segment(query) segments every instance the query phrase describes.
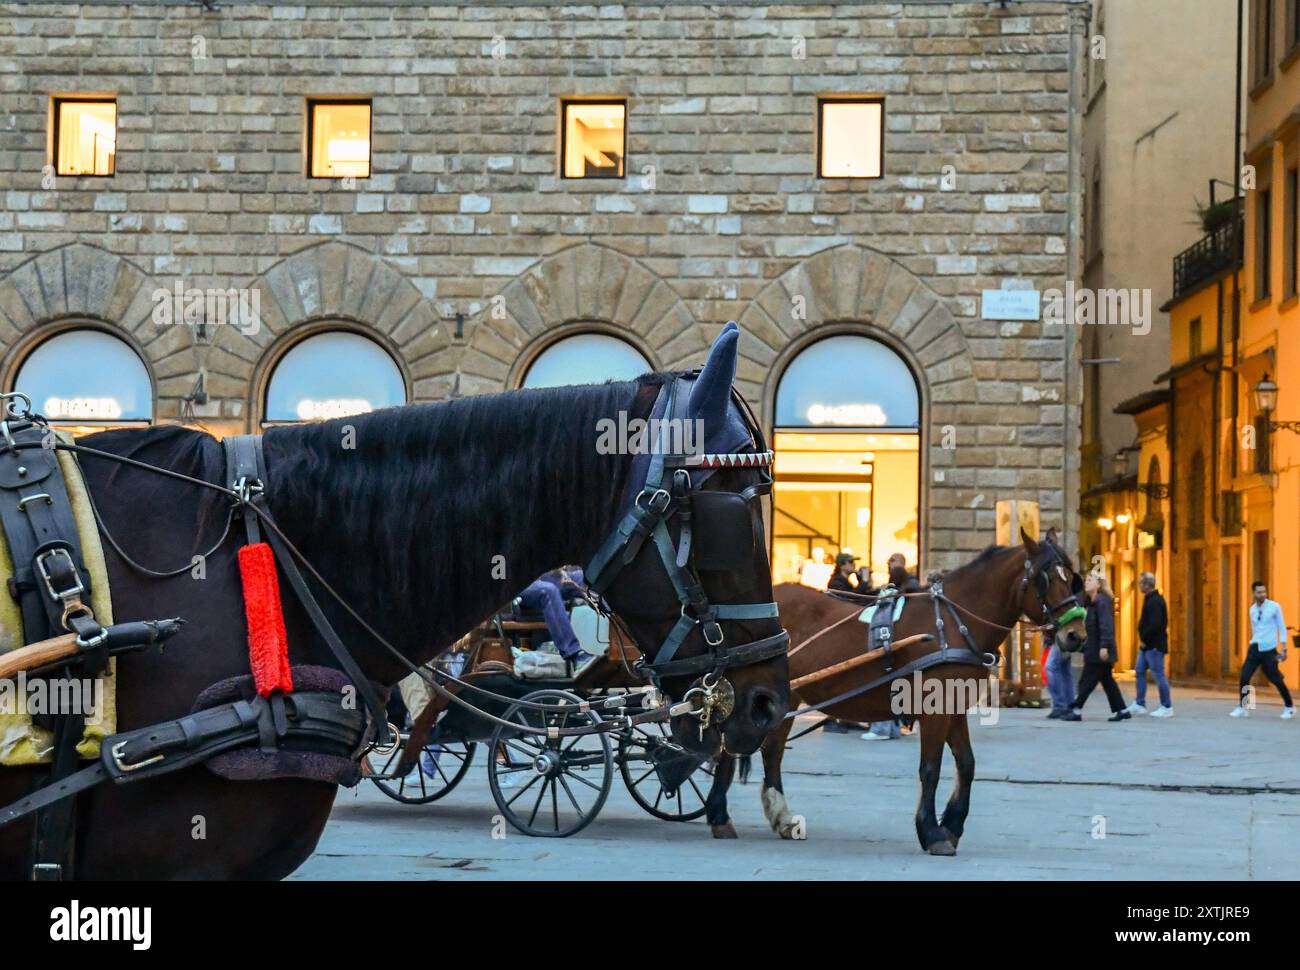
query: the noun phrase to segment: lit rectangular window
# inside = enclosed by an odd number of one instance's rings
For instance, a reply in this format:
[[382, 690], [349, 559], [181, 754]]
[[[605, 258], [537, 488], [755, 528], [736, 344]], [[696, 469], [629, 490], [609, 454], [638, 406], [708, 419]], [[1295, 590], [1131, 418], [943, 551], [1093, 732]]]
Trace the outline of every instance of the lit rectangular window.
[[562, 124], [561, 155], [562, 175], [566, 178], [622, 178], [624, 174], [626, 135], [626, 101], [567, 101], [562, 103]]
[[880, 178], [883, 168], [884, 103], [880, 98], [863, 99], [821, 99], [818, 103], [818, 176], [824, 178]]
[[309, 173], [312, 178], [369, 178], [371, 161], [371, 103], [367, 101], [313, 101], [308, 104], [308, 124]]
[[117, 105], [113, 99], [56, 99], [54, 103], [54, 158], [56, 174], [70, 176], [91, 175], [112, 176], [115, 170]]

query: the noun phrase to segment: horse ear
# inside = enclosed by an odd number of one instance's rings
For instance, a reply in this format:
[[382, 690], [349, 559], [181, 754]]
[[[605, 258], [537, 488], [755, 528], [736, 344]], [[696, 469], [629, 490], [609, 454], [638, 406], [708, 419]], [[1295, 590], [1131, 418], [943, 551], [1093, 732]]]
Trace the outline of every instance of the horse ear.
[[1059, 542], [1058, 533], [1055, 527], [1050, 527], [1046, 534], [1045, 541], [1049, 544], [1055, 546], [1059, 546]]
[[1039, 555], [1039, 545], [1021, 526], [1020, 533], [1021, 539], [1026, 550], [1031, 557]]
[[717, 426], [725, 416], [729, 405], [731, 388], [736, 370], [739, 329], [735, 321], [729, 321], [711, 347], [702, 371], [692, 387], [689, 403], [689, 414], [706, 421], [706, 427]]

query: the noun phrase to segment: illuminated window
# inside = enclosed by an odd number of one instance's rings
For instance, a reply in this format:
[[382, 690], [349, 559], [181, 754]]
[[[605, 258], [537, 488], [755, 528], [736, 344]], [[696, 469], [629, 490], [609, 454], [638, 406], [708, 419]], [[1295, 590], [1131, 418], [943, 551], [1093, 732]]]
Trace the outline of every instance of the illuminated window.
[[619, 338], [601, 333], [579, 333], [553, 343], [537, 356], [529, 367], [522, 386], [532, 388], [598, 383], [609, 380], [632, 380], [654, 369], [636, 348]]
[[117, 105], [113, 99], [86, 100], [56, 99], [54, 103], [54, 158], [56, 174], [72, 176], [85, 175], [112, 176], [115, 170]]
[[824, 99], [819, 101], [818, 174], [824, 178], [880, 178], [883, 166], [883, 136], [884, 128], [883, 99]]
[[308, 104], [309, 123], [308, 127], [309, 171], [311, 177], [320, 178], [369, 177], [371, 153], [371, 104], [367, 101], [313, 101]]
[[12, 389], [24, 393], [31, 399], [34, 409], [52, 422], [75, 425], [97, 425], [150, 421], [153, 416], [152, 386], [145, 366], [131, 347], [119, 338], [99, 330], [85, 329], [65, 331], [44, 341], [28, 355], [17, 372]]
[[562, 136], [561, 153], [563, 178], [622, 178], [624, 173], [626, 122], [626, 102], [585, 102], [562, 102]]
[[311, 336], [294, 345], [276, 364], [267, 387], [265, 421], [285, 422], [334, 418], [404, 404], [406, 400], [405, 381], [397, 365], [385, 350], [372, 340], [351, 332], [333, 331]]

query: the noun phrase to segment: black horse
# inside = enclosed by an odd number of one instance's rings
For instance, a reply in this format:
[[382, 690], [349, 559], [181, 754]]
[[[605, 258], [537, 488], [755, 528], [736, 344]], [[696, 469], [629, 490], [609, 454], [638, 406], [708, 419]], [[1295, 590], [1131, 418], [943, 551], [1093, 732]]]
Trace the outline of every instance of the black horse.
[[[671, 376], [648, 375], [636, 381], [510, 393], [394, 409], [316, 424], [270, 428], [265, 435], [268, 507], [288, 537], [359, 613], [412, 662], [421, 664], [497, 608], [527, 581], [559, 563], [588, 561], [617, 524], [642, 485], [635, 456], [596, 447], [601, 419], [646, 418]], [[116, 670], [119, 731], [185, 715], [203, 688], [249, 670], [236, 553], [243, 536], [231, 535], [192, 569], [167, 580], [137, 573], [121, 555], [159, 571], [186, 564], [219, 542], [231, 501], [222, 495], [111, 460], [82, 454], [80, 459], [106, 531], [121, 549], [104, 542], [117, 620], [183, 616], [188, 624], [161, 655], [155, 651], [122, 657]], [[77, 875], [81, 878], [280, 878], [292, 872], [312, 853], [330, 812], [336, 786], [302, 780], [226, 781], [200, 765], [133, 785], [102, 785], [78, 796]], [[674, 733], [702, 755], [753, 752], [787, 709], [785, 656], [727, 670], [737, 698], [732, 713], [702, 734], [694, 717], [680, 718]], [[661, 644], [684, 612], [653, 542], [646, 542], [604, 593], [639, 645]], [[214, 482], [224, 479], [223, 446], [204, 432], [168, 427], [105, 432], [82, 440], [84, 445]], [[732, 325], [723, 332], [690, 389], [689, 413], [703, 421], [707, 439], [725, 428], [750, 427], [732, 396], [737, 334]], [[764, 542], [756, 541], [745, 568], [702, 575], [711, 602], [740, 604], [772, 601]], [[320, 602], [368, 678], [389, 686], [410, 672], [323, 594]], [[283, 578], [281, 584], [292, 664], [336, 665]], [[32, 834], [30, 817], [0, 830], [0, 878], [24, 878]], [[727, 644], [754, 640], [780, 633], [779, 619], [723, 620]], [[759, 479], [754, 469], [720, 468], [701, 488], [738, 493]], [[0, 806], [32, 790], [36, 769], [0, 769]], [[680, 659], [710, 650], [697, 626], [676, 651]], [[695, 677], [676, 677], [663, 682], [668, 695], [680, 698]]]

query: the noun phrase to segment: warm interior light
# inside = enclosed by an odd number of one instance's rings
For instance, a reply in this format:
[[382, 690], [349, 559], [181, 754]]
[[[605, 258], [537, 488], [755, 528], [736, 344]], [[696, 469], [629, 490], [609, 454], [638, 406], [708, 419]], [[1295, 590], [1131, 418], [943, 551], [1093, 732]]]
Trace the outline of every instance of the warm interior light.
[[622, 177], [624, 173], [624, 141], [626, 106], [621, 103], [571, 103], [564, 106], [565, 148], [563, 163], [564, 176], [570, 178], [599, 177]]
[[115, 166], [116, 138], [116, 103], [111, 101], [99, 102], [60, 101], [58, 105], [57, 160], [57, 175], [113, 175]]
[[1113, 520], [1109, 517], [1102, 516], [1098, 518], [1096, 521], [1099, 527], [1104, 530], [1110, 530], [1113, 528], [1114, 524]]
[[821, 103], [821, 177], [874, 178], [881, 176], [882, 148], [881, 139], [883, 104], [878, 101], [830, 101]]
[[1126, 512], [1115, 515], [1115, 520], [1121, 524], [1127, 524], [1131, 519], [1131, 515]]
[[311, 176], [325, 178], [368, 177], [370, 173], [371, 133], [371, 104], [316, 103], [311, 105], [312, 117]]

